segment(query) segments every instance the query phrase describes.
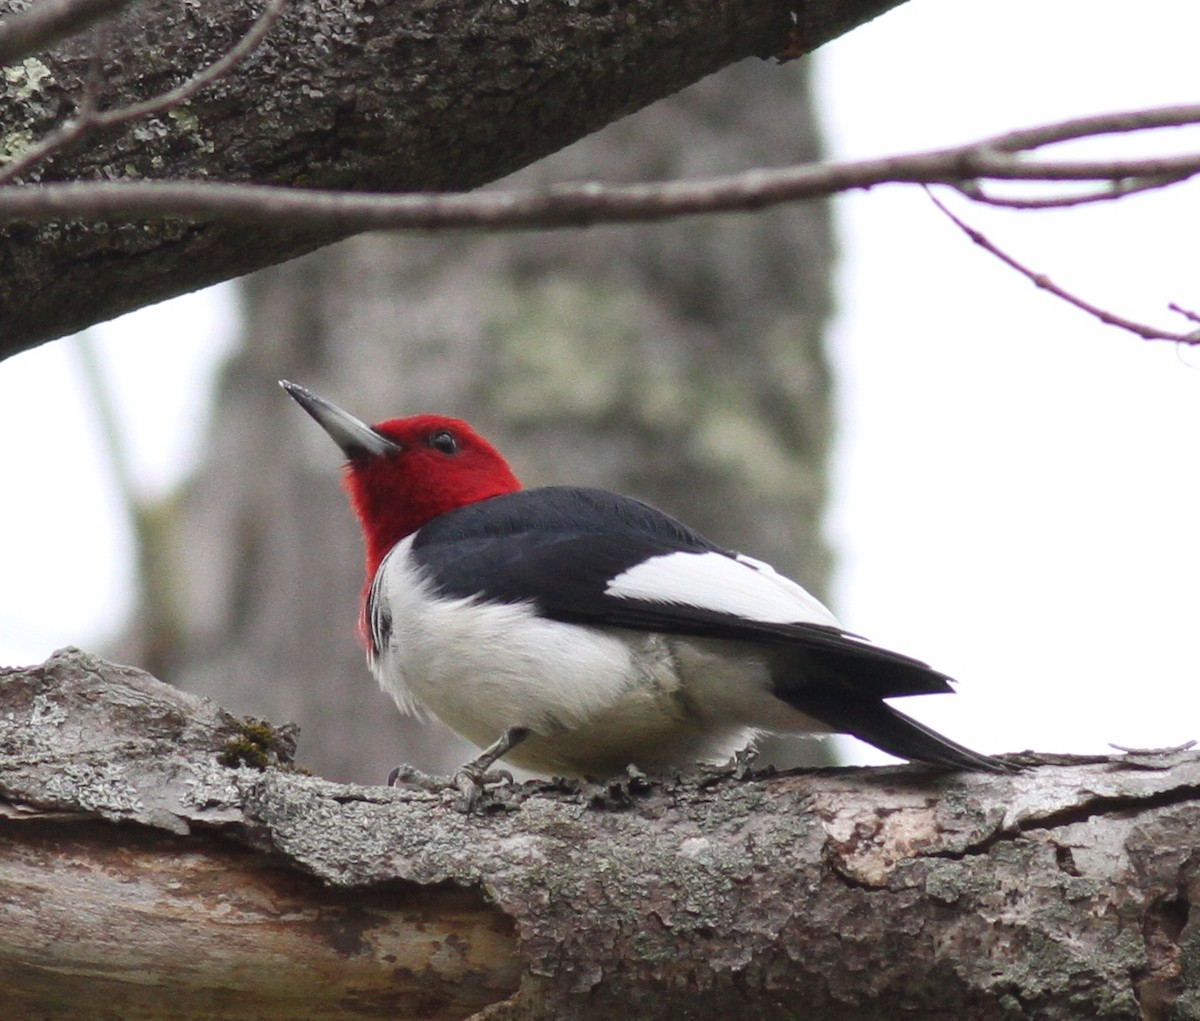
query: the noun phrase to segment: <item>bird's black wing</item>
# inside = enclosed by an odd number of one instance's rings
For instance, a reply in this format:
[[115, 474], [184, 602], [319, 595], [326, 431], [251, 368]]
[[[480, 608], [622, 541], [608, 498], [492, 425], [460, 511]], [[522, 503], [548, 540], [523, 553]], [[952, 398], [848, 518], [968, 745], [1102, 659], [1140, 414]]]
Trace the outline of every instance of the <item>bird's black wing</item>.
[[[884, 649], [847, 632], [796, 597], [794, 620], [769, 619], [729, 610], [720, 591], [698, 590], [690, 576], [682, 576], [677, 591], [660, 583], [650, 597], [614, 593], [612, 581], [651, 559], [690, 554], [727, 559], [736, 577], [744, 574], [751, 587], [761, 585], [774, 600], [778, 579], [755, 574], [770, 568], [737, 558], [673, 518], [640, 501], [599, 490], [555, 487], [520, 491], [463, 507], [434, 519], [417, 533], [410, 554], [444, 594], [503, 602], [533, 602], [545, 616], [563, 621], [714, 638], [757, 641], [791, 650], [798, 663], [852, 677], [858, 690], [879, 698], [950, 691], [949, 678], [916, 659]], [[788, 592], [779, 596], [786, 609]]]

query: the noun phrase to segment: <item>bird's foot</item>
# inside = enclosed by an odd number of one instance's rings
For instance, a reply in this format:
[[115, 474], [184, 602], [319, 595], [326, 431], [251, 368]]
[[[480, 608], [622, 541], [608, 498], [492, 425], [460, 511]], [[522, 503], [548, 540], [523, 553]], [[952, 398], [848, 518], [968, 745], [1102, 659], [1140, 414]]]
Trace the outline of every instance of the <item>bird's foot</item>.
[[459, 808], [468, 815], [484, 807], [484, 798], [490, 793], [488, 788], [506, 784], [511, 785], [515, 782], [511, 773], [504, 769], [492, 770], [493, 764], [523, 741], [531, 733], [527, 727], [512, 727], [505, 730], [495, 742], [482, 751], [480, 755], [462, 766], [455, 772], [452, 783], [463, 795]]
[[412, 786], [434, 792], [455, 789], [462, 795], [458, 806], [467, 815], [488, 806], [485, 800], [491, 797], [491, 788], [514, 785], [512, 773], [504, 769], [493, 769], [493, 763], [525, 739], [529, 732], [526, 728], [514, 727], [508, 729], [477, 757], [458, 768], [450, 778], [431, 776], [407, 764], [398, 766], [388, 774], [387, 783], [391, 788], [399, 785]]
[[431, 775], [406, 764], [395, 768], [388, 774], [387, 783], [388, 787], [413, 787], [436, 794], [443, 794], [448, 791], [457, 791], [460, 795], [456, 807], [467, 815], [487, 808], [495, 788], [513, 784], [515, 778], [505, 769], [478, 769], [473, 762], [460, 767], [451, 777]]
[[449, 784], [460, 792], [460, 799], [456, 807], [465, 814], [469, 815], [485, 809], [494, 795], [494, 789], [505, 786], [510, 786], [515, 782], [511, 773], [504, 769], [477, 768], [474, 763], [468, 763], [456, 770]]

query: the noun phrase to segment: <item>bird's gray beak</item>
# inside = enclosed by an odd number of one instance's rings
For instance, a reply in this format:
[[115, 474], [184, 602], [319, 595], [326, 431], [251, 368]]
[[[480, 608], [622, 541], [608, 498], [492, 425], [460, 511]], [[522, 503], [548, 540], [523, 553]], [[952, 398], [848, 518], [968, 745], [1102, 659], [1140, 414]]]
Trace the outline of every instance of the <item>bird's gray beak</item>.
[[368, 425], [337, 406], [301, 386], [285, 380], [279, 380], [281, 387], [324, 429], [349, 459], [353, 460], [371, 456], [392, 456], [403, 450], [400, 445], [382, 436]]

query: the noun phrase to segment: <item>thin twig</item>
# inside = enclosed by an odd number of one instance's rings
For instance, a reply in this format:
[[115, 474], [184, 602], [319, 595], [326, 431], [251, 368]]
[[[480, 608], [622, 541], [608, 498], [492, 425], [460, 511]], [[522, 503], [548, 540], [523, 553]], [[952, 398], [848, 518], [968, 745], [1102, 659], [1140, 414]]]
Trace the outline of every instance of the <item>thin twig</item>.
[[1076, 117], [1048, 124], [1007, 131], [985, 140], [979, 145], [1010, 153], [1031, 150], [1054, 144], [1086, 138], [1164, 128], [1189, 126], [1200, 123], [1200, 104], [1178, 104], [1169, 106], [1144, 110], [1122, 111]]
[[1200, 151], [1166, 156], [1132, 157], [1112, 157], [1101, 159], [1036, 159], [992, 149], [977, 143], [959, 150], [963, 163], [959, 179], [1022, 180], [1044, 182], [1108, 182], [1132, 178], [1173, 178], [1176, 183], [1200, 174]]
[[[81, 218], [116, 220], [167, 217], [249, 223], [341, 233], [374, 229], [407, 230], [560, 228], [622, 222], [652, 222], [689, 215], [754, 211], [775, 205], [892, 183], [949, 184], [976, 201], [983, 201], [982, 181], [1065, 181], [1105, 183], [1118, 192], [1179, 183], [1200, 174], [1200, 152], [1171, 156], [1090, 160], [1033, 160], [1011, 148], [1021, 139], [1037, 146], [1082, 137], [1085, 126], [1106, 133], [1200, 122], [1200, 104], [1091, 117], [1012, 132], [957, 147], [884, 158], [754, 170], [726, 177], [613, 186], [586, 181], [534, 191], [422, 194], [357, 194], [338, 191], [215, 182], [87, 182], [0, 188], [0, 221], [42, 221]], [[99, 115], [118, 123], [151, 110], [159, 113], [228, 69], [265, 34], [266, 20], [284, 0], [274, 0], [254, 31], [220, 62], [185, 86], [139, 105]], [[0, 183], [43, 156], [49, 140], [0, 175]], [[1076, 204], [1068, 195], [1059, 204]]]
[[[871, 160], [814, 164], [697, 180], [618, 185], [584, 182], [532, 191], [419, 194], [357, 194], [340, 191], [214, 182], [171, 182], [133, 181], [70, 183], [0, 188], [0, 221], [44, 221], [78, 218], [117, 220], [172, 217], [202, 221], [240, 222], [325, 231], [563, 228], [608, 223], [655, 222], [689, 215], [755, 211], [766, 207], [890, 183], [963, 185], [978, 179], [977, 149], [966, 147]], [[1138, 175], [1139, 167], [1129, 161], [1094, 161], [1074, 171], [1075, 177], [1124, 178]], [[1200, 174], [1200, 155], [1192, 154], [1186, 177]]]
[[129, 4], [133, 0], [39, 0], [26, 10], [8, 15], [0, 21], [0, 66], [10, 64], [27, 56], [44, 51], [60, 40], [80, 31], [100, 19], [110, 16]]
[[104, 111], [95, 108], [96, 91], [89, 75], [76, 116], [45, 137], [0, 171], [0, 184], [9, 183], [55, 152], [95, 131], [122, 125], [145, 117], [163, 113], [179, 106], [203, 89], [223, 78], [254, 51], [266, 37], [288, 0], [269, 0], [263, 11], [242, 38], [219, 59], [177, 87], [136, 103]]
[[999, 247], [980, 231], [970, 226], [948, 208], [930, 189], [925, 189], [934, 205], [972, 241], [1022, 275], [1035, 285], [1107, 324], [1130, 332], [1145, 340], [1165, 340], [1190, 345], [1200, 344], [1200, 331], [1185, 333], [1167, 331], [1120, 316], [1083, 299], [1053, 282], [1047, 275], [1033, 270]]
[[115, 482], [118, 497], [132, 525], [137, 520], [140, 505], [128, 438], [121, 424], [113, 391], [104, 372], [91, 330], [84, 330], [76, 335], [69, 347], [75, 354], [83, 376], [84, 388], [91, 399], [97, 420], [99, 439], [108, 470]]
[[955, 186], [960, 194], [978, 204], [1017, 210], [1038, 210], [1070, 208], [1116, 200], [1134, 194], [1168, 187], [1186, 180], [1188, 175], [1175, 175], [1152, 178], [1129, 178], [1110, 181], [1102, 190], [1064, 195], [1023, 198], [990, 194], [981, 187], [978, 181], [970, 181]]
[[1173, 302], [1168, 305], [1169, 310], [1181, 315], [1190, 321], [1194, 323], [1200, 324], [1200, 314], [1182, 307], [1176, 303]]
[[78, 117], [85, 120], [94, 116], [101, 106], [101, 97], [104, 81], [104, 70], [105, 58], [108, 50], [109, 34], [107, 25], [101, 22], [92, 30], [92, 41], [85, 79], [78, 106]]
[[913, 158], [909, 163], [892, 159], [839, 164], [815, 164], [783, 171], [761, 171], [704, 180], [613, 186], [588, 181], [533, 191], [432, 194], [378, 194], [215, 182], [124, 181], [67, 183], [0, 188], [0, 221], [44, 221], [76, 218], [114, 220], [167, 217], [247, 223], [345, 233], [375, 229], [410, 230], [567, 228], [606, 223], [655, 222], [689, 215], [759, 210], [768, 206], [896, 181], [954, 183], [953, 171], [943, 159]]

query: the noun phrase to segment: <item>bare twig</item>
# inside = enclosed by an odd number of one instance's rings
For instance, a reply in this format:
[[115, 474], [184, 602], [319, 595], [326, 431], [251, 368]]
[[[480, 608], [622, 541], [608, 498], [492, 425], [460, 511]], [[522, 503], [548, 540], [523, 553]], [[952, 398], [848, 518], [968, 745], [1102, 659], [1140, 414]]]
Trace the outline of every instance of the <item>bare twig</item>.
[[[263, 11], [239, 41], [219, 59], [190, 78], [181, 85], [140, 102], [104, 111], [96, 109], [97, 86], [94, 77], [94, 71], [90, 71], [76, 116], [61, 126], [0, 170], [0, 185], [9, 183], [55, 152], [97, 130], [118, 126], [149, 116], [164, 113], [184, 103], [198, 92], [220, 80], [251, 54], [263, 42], [288, 0], [269, 0]], [[93, 70], [96, 63], [94, 59], [90, 65]]]
[[1171, 311], [1178, 313], [1190, 321], [1194, 323], [1200, 324], [1200, 314], [1182, 307], [1176, 303], [1172, 302], [1168, 307]]
[[61, 39], [80, 31], [98, 20], [111, 15], [129, 4], [133, 0], [38, 0], [30, 8], [0, 20], [0, 66], [12, 63], [22, 58], [45, 50]]
[[1132, 194], [1165, 188], [1186, 180], [1188, 175], [1118, 179], [1109, 182], [1103, 187], [1097, 190], [1072, 194], [1041, 196], [1030, 198], [989, 194], [977, 181], [969, 181], [955, 186], [960, 193], [974, 202], [985, 205], [1018, 210], [1039, 210], [1067, 208], [1117, 200]]
[[899, 180], [942, 182], [946, 174], [938, 160], [926, 169], [918, 156], [910, 163], [889, 160], [803, 166], [786, 171], [763, 171], [698, 181], [615, 186], [587, 182], [526, 192], [493, 191], [446, 194], [367, 194], [213, 182], [92, 182], [0, 188], [0, 221], [43, 221], [69, 218], [126, 219], [170, 217], [240, 222], [320, 230], [416, 229], [420, 230], [582, 227], [604, 222], [653, 222], [693, 214], [757, 210], [766, 206]]
[[1168, 163], [1175, 183], [1200, 174], [1200, 155], [1143, 160], [1121, 159], [1052, 164], [1025, 162], [1006, 157], [1002, 166], [971, 145], [953, 149], [861, 161], [814, 164], [698, 180], [615, 186], [586, 182], [534, 191], [437, 194], [366, 194], [212, 182], [89, 182], [0, 188], [0, 222], [91, 218], [113, 220], [164, 217], [263, 224], [301, 229], [352, 231], [376, 229], [407, 230], [555, 228], [622, 222], [653, 222], [689, 215], [753, 211], [774, 205], [890, 183], [965, 185], [986, 176], [1034, 180], [1117, 180], [1161, 174]]
[[1179, 104], [1155, 109], [1115, 112], [1071, 118], [1049, 124], [1012, 130], [995, 136], [979, 144], [1004, 152], [1013, 153], [1031, 150], [1054, 144], [1086, 138], [1163, 128], [1188, 126], [1200, 122], [1200, 104]]
[[100, 97], [104, 82], [104, 68], [109, 39], [108, 25], [101, 23], [95, 27], [92, 33], [92, 45], [83, 89], [78, 106], [80, 116], [93, 116], [101, 105]]
[[[927, 193], [936, 207], [975, 243], [1025, 277], [1036, 286], [1050, 293], [1107, 324], [1130, 332], [1145, 340], [1165, 340], [1190, 345], [1200, 344], [1200, 330], [1184, 333], [1167, 331], [1120, 316], [1083, 299], [1053, 282], [1047, 275], [1033, 270], [999, 247], [980, 231], [966, 223], [946, 206], [932, 191], [926, 188]], [[1192, 318], [1190, 314], [1172, 304], [1172, 309]]]
[[[212, 182], [98, 182], [0, 188], [0, 222], [16, 220], [42, 221], [69, 218], [128, 219], [166, 217], [247, 222], [306, 229], [348, 231], [375, 229], [494, 229], [579, 227], [605, 222], [652, 222], [688, 215], [746, 211], [888, 183], [949, 184], [974, 200], [1030, 208], [1080, 204], [1079, 195], [1022, 200], [984, 196], [982, 181], [1090, 182], [1108, 185], [1104, 199], [1185, 181], [1200, 174], [1200, 152], [1163, 156], [1075, 160], [1029, 159], [1018, 146], [1040, 147], [1085, 136], [1088, 131], [1104, 134], [1200, 123], [1200, 104], [1087, 117], [1006, 133], [957, 147], [884, 158], [756, 170], [720, 178], [614, 186], [586, 182], [529, 192], [379, 195]], [[141, 104], [97, 115], [79, 128], [72, 121], [0, 174], [2, 184], [81, 132], [168, 109], [224, 73], [257, 44], [284, 0], [275, 0], [238, 47], [186, 85]]]
[[107, 471], [116, 483], [117, 494], [129, 521], [135, 523], [140, 512], [140, 503], [130, 453], [130, 445], [121, 424], [113, 391], [106, 378], [92, 333], [86, 330], [74, 336], [73, 341], [69, 346], [76, 356], [83, 377], [84, 387], [91, 400], [95, 414], [100, 443], [107, 463]]
[[[958, 179], [1052, 182], [1109, 182], [1126, 179], [1171, 178], [1175, 184], [1200, 173], [1200, 151], [1169, 156], [1125, 157], [1073, 160], [1033, 159], [989, 149], [982, 144], [962, 147], [961, 153], [964, 163]], [[1200, 124], [1200, 111], [1196, 121]]]

